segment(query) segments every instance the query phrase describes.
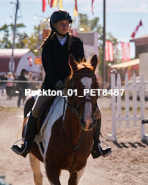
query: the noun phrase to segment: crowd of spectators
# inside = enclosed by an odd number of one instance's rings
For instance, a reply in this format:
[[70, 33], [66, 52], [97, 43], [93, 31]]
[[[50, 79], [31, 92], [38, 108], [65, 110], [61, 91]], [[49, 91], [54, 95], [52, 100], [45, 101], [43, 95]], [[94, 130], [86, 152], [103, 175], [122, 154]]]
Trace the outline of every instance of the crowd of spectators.
[[17, 104], [19, 108], [20, 106], [21, 102], [21, 98], [22, 99], [24, 103], [25, 97], [25, 89], [30, 88], [28, 89], [34, 90], [38, 90], [36, 89], [40, 88], [41, 84], [43, 80], [43, 74], [41, 71], [38, 75], [31, 72], [29, 72], [24, 69], [22, 69], [20, 75], [13, 74], [12, 72], [8, 72], [7, 74], [3, 73], [1, 73], [0, 78], [0, 82], [1, 96], [7, 96], [7, 100], [12, 99], [13, 96], [18, 96], [18, 100]]

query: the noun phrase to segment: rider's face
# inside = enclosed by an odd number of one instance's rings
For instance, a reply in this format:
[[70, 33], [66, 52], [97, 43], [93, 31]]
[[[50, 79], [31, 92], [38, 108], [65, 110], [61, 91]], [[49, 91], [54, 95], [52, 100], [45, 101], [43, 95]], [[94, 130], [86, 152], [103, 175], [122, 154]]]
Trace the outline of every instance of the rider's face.
[[69, 28], [69, 20], [60, 20], [58, 21], [54, 23], [53, 22], [53, 26], [57, 31], [58, 32], [61, 34], [63, 34], [63, 35], [67, 33]]

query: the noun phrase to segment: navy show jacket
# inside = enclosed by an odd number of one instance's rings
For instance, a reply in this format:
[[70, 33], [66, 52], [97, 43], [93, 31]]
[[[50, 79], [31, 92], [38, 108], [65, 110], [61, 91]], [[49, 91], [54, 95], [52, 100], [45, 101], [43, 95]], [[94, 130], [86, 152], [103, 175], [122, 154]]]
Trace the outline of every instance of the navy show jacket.
[[44, 81], [42, 85], [42, 89], [49, 90], [47, 89], [55, 90], [55, 86], [57, 82], [57, 81], [61, 80], [64, 81], [66, 77], [68, 77], [70, 74], [70, 68], [68, 64], [69, 54], [72, 54], [75, 58], [77, 62], [78, 62], [84, 58], [85, 59], [84, 53], [83, 42], [78, 38], [74, 36], [70, 35], [71, 44], [70, 47], [69, 51], [68, 49], [68, 38], [66, 41], [64, 45], [62, 46], [59, 41], [56, 34], [47, 42], [47, 44], [43, 47], [42, 54], [42, 61], [45, 72], [45, 77]]

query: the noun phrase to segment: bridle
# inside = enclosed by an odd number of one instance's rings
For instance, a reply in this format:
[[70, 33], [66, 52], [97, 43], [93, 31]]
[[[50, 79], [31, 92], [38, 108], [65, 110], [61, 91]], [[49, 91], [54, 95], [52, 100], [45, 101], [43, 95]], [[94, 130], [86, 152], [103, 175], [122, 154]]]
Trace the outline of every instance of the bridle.
[[[93, 103], [95, 102], [90, 99], [84, 99], [79, 102], [78, 105], [74, 102], [74, 97], [73, 95], [70, 97], [72, 101], [72, 108], [67, 101], [66, 102], [66, 98], [65, 101], [68, 106], [72, 111], [77, 116], [79, 120], [84, 118], [82, 117], [80, 117], [79, 113], [77, 112], [79, 111], [77, 111], [81, 104], [85, 103], [86, 102], [91, 102], [93, 106], [95, 109], [94, 108], [95, 112], [94, 110], [94, 116], [96, 120], [96, 113], [97, 107], [97, 103]], [[77, 75], [82, 75], [82, 76], [86, 75], [93, 76], [91, 75], [95, 76], [95, 74], [93, 73], [89, 73], [85, 74], [81, 73], [75, 73], [71, 79], [70, 80], [70, 89], [74, 90], [75, 89], [73, 83], [73, 77]], [[98, 96], [97, 97], [98, 99]]]
[[[77, 106], [76, 103], [74, 101], [74, 97], [73, 95], [70, 97], [72, 101], [72, 108], [65, 98], [64, 99], [65, 101], [64, 100], [63, 114], [64, 116], [65, 107], [65, 103], [67, 104], [67, 105], [76, 116], [78, 117], [79, 121], [84, 118], [80, 117], [80, 116], [77, 110], [81, 104], [85, 103], [86, 102], [91, 102], [92, 104], [95, 108], [94, 117], [95, 117], [94, 119], [96, 123], [96, 115], [97, 103], [95, 103], [90, 99], [85, 99], [79, 102]], [[63, 127], [63, 131], [65, 138], [66, 141], [68, 145], [71, 149], [72, 150], [74, 151], [74, 156], [73, 161], [70, 167], [66, 169], [69, 170], [72, 168], [72, 167], [74, 163], [75, 159], [76, 151], [79, 150], [79, 149], [81, 146], [84, 140], [85, 136], [84, 134], [84, 130], [82, 130], [80, 138], [78, 143], [76, 147], [72, 147], [68, 140], [64, 127], [64, 124]], [[79, 73], [75, 73], [71, 79], [70, 80], [70, 89], [74, 90], [73, 81], [73, 77], [77, 75], [96, 75], [93, 73], [85, 74]]]

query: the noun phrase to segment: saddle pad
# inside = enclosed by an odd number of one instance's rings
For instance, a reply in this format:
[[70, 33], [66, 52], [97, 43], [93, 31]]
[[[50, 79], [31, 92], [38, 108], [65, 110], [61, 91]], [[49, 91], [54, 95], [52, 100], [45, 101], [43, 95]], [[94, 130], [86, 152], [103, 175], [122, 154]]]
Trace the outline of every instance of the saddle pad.
[[[43, 159], [45, 158], [46, 152], [50, 138], [51, 134], [52, 127], [55, 122], [58, 118], [62, 116], [63, 112], [64, 102], [64, 98], [63, 98], [59, 96], [54, 100], [54, 101], [46, 118], [42, 126], [38, 135], [36, 135], [35, 140], [36, 143], [38, 144], [40, 152], [41, 152]], [[44, 149], [44, 154], [43, 151], [40, 144], [42, 142]], [[65, 108], [66, 110], [66, 107]]]

